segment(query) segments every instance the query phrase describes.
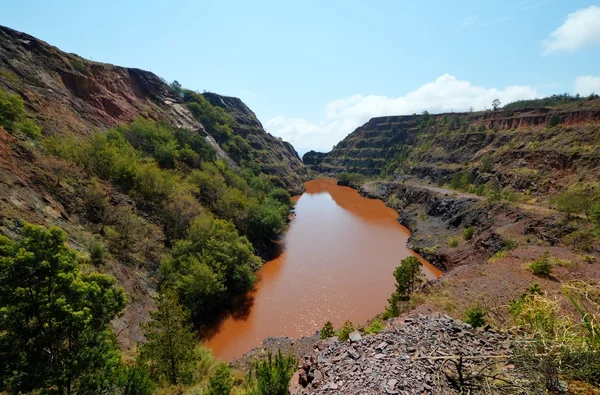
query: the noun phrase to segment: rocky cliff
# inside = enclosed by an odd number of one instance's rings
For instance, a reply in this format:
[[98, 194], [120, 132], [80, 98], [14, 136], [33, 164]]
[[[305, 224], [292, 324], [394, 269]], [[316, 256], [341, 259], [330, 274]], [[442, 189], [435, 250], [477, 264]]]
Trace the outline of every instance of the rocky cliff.
[[313, 150], [312, 150], [305, 153], [302, 158], [303, 163], [310, 169], [317, 170], [317, 172], [322, 161], [326, 158], [327, 154], [327, 153], [318, 152]]
[[[45, 134], [86, 135], [95, 130], [104, 130], [120, 123], [129, 122], [140, 116], [167, 122], [174, 126], [196, 131], [205, 136], [221, 157], [233, 163], [200, 123], [193, 116], [176, 92], [163, 80], [151, 72], [133, 68], [127, 68], [86, 60], [75, 54], [66, 53], [34, 37], [0, 25], [0, 88], [20, 95], [25, 101], [27, 109], [35, 115]], [[301, 192], [306, 171], [296, 152], [290, 144], [265, 132], [255, 115], [241, 100], [207, 93], [207, 98], [232, 114], [235, 121], [234, 133], [239, 134], [249, 142], [255, 154], [254, 159], [265, 173], [278, 177], [287, 189], [295, 193]]]
[[233, 127], [234, 133], [243, 137], [250, 144], [252, 159], [259, 165], [262, 172], [268, 175], [272, 175], [283, 181], [285, 188], [296, 195], [303, 192], [303, 182], [307, 180], [308, 173], [306, 168], [291, 144], [266, 132], [255, 114], [239, 98], [222, 96], [212, 93], [204, 93], [203, 95], [212, 105], [221, 107], [232, 117], [234, 122]]
[[598, 126], [600, 119], [600, 99], [582, 100], [573, 104], [550, 107], [528, 108], [470, 113], [429, 114], [373, 118], [346, 137], [319, 163], [318, 170], [325, 173], [335, 173], [343, 171], [358, 172], [366, 175], [407, 176], [438, 182], [449, 182], [453, 175], [460, 172], [467, 172], [486, 178], [478, 181], [486, 182], [493, 177], [501, 187], [508, 186], [521, 190], [542, 191], [551, 190], [556, 182], [565, 183], [588, 180], [600, 170], [600, 132]]

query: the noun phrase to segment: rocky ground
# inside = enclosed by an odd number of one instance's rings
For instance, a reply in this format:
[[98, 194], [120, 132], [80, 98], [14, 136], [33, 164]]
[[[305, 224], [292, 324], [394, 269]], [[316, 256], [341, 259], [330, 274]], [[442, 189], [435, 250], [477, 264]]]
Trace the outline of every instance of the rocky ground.
[[447, 315], [437, 313], [429, 315], [415, 314], [389, 322], [387, 328], [379, 334], [363, 336], [354, 331], [349, 341], [342, 342], [335, 337], [317, 343], [315, 349], [304, 357], [300, 363], [301, 368], [295, 373], [290, 389], [292, 394], [424, 394], [457, 393], [462, 391], [475, 391], [494, 387], [500, 393], [517, 393], [522, 391], [525, 380], [508, 362], [512, 352], [511, 336], [488, 327], [476, 329]]

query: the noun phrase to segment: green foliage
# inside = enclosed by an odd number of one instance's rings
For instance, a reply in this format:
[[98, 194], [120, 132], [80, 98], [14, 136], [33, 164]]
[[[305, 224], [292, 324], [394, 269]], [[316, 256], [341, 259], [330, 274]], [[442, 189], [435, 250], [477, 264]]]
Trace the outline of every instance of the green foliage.
[[69, 61], [72, 67], [78, 71], [84, 73], [86, 70], [86, 68], [84, 64], [78, 59], [74, 58], [70, 58]]
[[207, 392], [208, 395], [229, 395], [231, 391], [233, 382], [231, 375], [230, 370], [227, 364], [223, 362], [219, 362], [215, 367], [215, 369], [209, 380], [209, 388]]
[[0, 89], [0, 126], [2, 126], [9, 131], [14, 131], [17, 123], [21, 120], [24, 115], [24, 104], [23, 100], [19, 95], [11, 94]]
[[595, 235], [589, 230], [585, 229], [578, 229], [565, 237], [564, 240], [566, 243], [574, 247], [583, 251], [590, 251], [593, 249], [594, 243], [596, 239]]
[[279, 351], [274, 357], [270, 352], [265, 359], [255, 362], [252, 366], [248, 375], [248, 393], [252, 395], [284, 395], [289, 394], [288, 387], [292, 376], [297, 366], [297, 362], [293, 356], [289, 355], [284, 355]]
[[540, 276], [547, 276], [551, 274], [551, 269], [550, 256], [548, 252], [544, 252], [541, 257], [536, 260], [532, 262], [528, 265], [528, 269], [534, 274]]
[[478, 304], [475, 304], [466, 312], [464, 321], [470, 325], [475, 328], [484, 326], [486, 322], [485, 317], [486, 314], [484, 309]]
[[291, 206], [294, 203], [292, 203], [290, 194], [285, 189], [281, 188], [275, 188], [269, 193], [269, 197], [275, 201], [276, 201], [283, 205]]
[[347, 320], [346, 320], [341, 328], [337, 331], [336, 335], [337, 335], [340, 341], [345, 341], [349, 339], [349, 336], [355, 329], [351, 321]]
[[183, 90], [184, 101], [186, 102], [188, 107], [196, 119], [201, 122], [210, 135], [214, 137], [215, 139], [230, 156], [238, 160], [249, 159], [250, 155], [250, 146], [242, 136], [235, 135], [231, 126], [234, 122], [230, 115], [222, 108], [211, 104], [203, 95], [189, 90]]
[[483, 156], [481, 160], [480, 171], [484, 173], [489, 173], [493, 171], [493, 162], [491, 156], [487, 155]]
[[469, 241], [467, 240], [471, 240], [474, 235], [475, 231], [475, 228], [472, 226], [470, 226], [464, 229], [463, 230], [463, 239]]
[[504, 110], [520, 110], [528, 108], [533, 108], [550, 107], [579, 102], [583, 102], [587, 99], [578, 95], [574, 96], [566, 93], [564, 94], [556, 94], [545, 98], [526, 100], [521, 100], [510, 103], [504, 106]]
[[591, 214], [591, 218], [593, 222], [598, 229], [600, 229], [600, 201], [599, 201], [592, 207]]
[[496, 111], [500, 108], [501, 104], [500, 100], [496, 98], [496, 99], [493, 100], [492, 105], [493, 110]]
[[458, 172], [453, 175], [450, 184], [450, 188], [460, 190], [468, 190], [470, 186], [474, 181], [473, 175], [469, 172], [461, 173], [463, 172]]
[[157, 305], [157, 311], [151, 313], [151, 321], [143, 325], [146, 342], [142, 344], [139, 359], [142, 366], [148, 367], [151, 375], [157, 382], [167, 382], [171, 384], [189, 384], [193, 382], [193, 370], [198, 358], [194, 348], [196, 341], [196, 336], [188, 323], [188, 315], [179, 303], [175, 292], [167, 289], [159, 295], [156, 301]]
[[117, 375], [116, 384], [114, 393], [118, 393], [124, 395], [151, 395], [155, 393], [156, 387], [147, 370], [138, 366], [129, 366], [119, 369]]
[[356, 173], [343, 172], [337, 175], [338, 182], [337, 183], [338, 185], [347, 186], [354, 188], [358, 188], [364, 181], [364, 176], [360, 174]]
[[54, 227], [47, 229], [41, 226], [25, 225], [22, 231], [23, 239], [15, 243], [4, 237], [0, 237], [0, 333], [0, 388], [12, 392], [27, 392], [44, 388], [53, 388], [60, 394], [69, 393], [84, 383], [92, 382], [104, 373], [117, 369], [120, 357], [109, 324], [126, 306], [126, 298], [122, 289], [115, 287], [116, 280], [111, 276], [95, 273], [84, 274], [79, 269], [75, 252], [65, 245], [66, 235], [61, 229]]
[[332, 323], [328, 320], [324, 325], [320, 332], [320, 338], [322, 339], [326, 339], [335, 335], [334, 329]]
[[448, 242], [449, 247], [454, 248], [458, 246], [460, 241], [458, 237], [451, 237]]
[[0, 126], [4, 127], [7, 131], [14, 132], [20, 131], [28, 137], [35, 139], [41, 137], [41, 129], [33, 119], [27, 118], [25, 116], [24, 101], [18, 94], [11, 94], [5, 91], [0, 88]]
[[421, 277], [422, 273], [422, 264], [415, 256], [410, 256], [401, 260], [401, 264], [394, 271], [394, 276], [396, 280], [396, 292], [400, 297], [402, 299], [408, 299], [414, 291], [417, 286], [423, 281]]
[[27, 136], [34, 139], [41, 137], [41, 129], [33, 119], [28, 118], [24, 118], [18, 125], [18, 129], [22, 132]]
[[584, 185], [574, 184], [568, 189], [558, 193], [549, 199], [550, 203], [554, 205], [556, 209], [565, 214], [567, 218], [571, 218], [573, 215], [582, 214], [589, 217], [595, 204], [600, 201], [599, 192], [593, 188]]
[[384, 329], [385, 325], [381, 319], [377, 318], [372, 321], [368, 326], [364, 328], [364, 332], [367, 334], [376, 334], [380, 332]]
[[198, 323], [211, 318], [220, 308], [224, 307], [232, 296], [243, 294], [251, 289], [256, 279], [254, 272], [261, 266], [261, 261], [253, 253], [252, 247], [245, 237], [240, 236], [231, 222], [223, 220], [216, 220], [208, 216], [201, 216], [193, 220], [187, 232], [186, 239], [177, 242], [174, 247], [171, 256], [165, 260], [161, 266], [161, 274], [166, 284], [171, 284], [178, 292], [182, 302], [192, 313], [194, 320]]
[[102, 242], [98, 238], [94, 238], [90, 245], [90, 257], [91, 263], [95, 265], [95, 266], [99, 266], [103, 264], [105, 260], [106, 251], [104, 246]]
[[555, 127], [559, 125], [561, 121], [561, 120], [560, 116], [556, 113], [555, 113], [551, 115], [551, 116], [548, 123], [549, 127]]

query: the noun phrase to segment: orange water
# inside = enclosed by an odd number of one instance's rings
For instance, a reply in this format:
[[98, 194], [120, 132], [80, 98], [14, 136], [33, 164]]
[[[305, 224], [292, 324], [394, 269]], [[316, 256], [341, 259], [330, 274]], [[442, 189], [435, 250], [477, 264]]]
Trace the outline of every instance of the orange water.
[[[397, 222], [397, 213], [384, 205], [382, 201], [364, 198], [351, 188], [339, 186], [331, 179], [318, 179], [305, 183], [306, 192], [296, 200], [296, 216], [291, 222], [284, 241], [283, 253], [267, 263], [258, 271], [259, 281], [249, 296], [246, 308], [224, 319], [215, 332], [205, 343], [219, 357], [230, 360], [240, 356], [254, 347], [259, 346], [265, 337], [282, 335], [297, 337], [314, 333], [329, 319], [337, 328], [347, 319], [355, 323], [363, 323], [384, 309], [388, 298], [394, 289], [393, 271], [402, 258], [416, 254], [405, 247], [410, 232]], [[439, 270], [425, 262], [424, 273], [430, 280], [440, 275]]]

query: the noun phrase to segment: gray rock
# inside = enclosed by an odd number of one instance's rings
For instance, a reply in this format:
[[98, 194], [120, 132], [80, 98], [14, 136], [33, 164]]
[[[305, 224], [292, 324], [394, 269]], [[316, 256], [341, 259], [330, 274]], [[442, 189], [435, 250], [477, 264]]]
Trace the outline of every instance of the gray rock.
[[350, 333], [349, 338], [351, 342], [356, 342], [361, 340], [362, 338], [361, 334], [357, 331], [352, 331], [354, 332]]

